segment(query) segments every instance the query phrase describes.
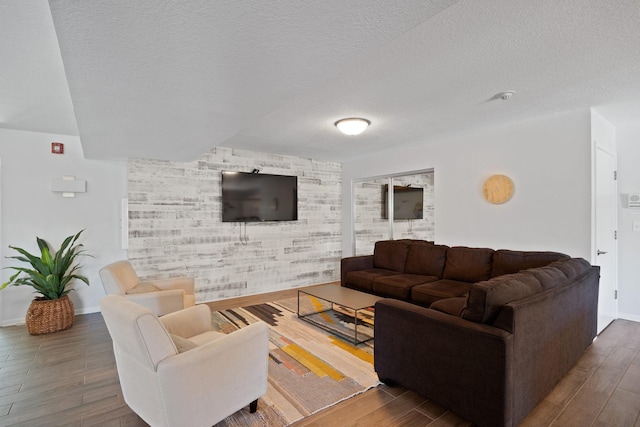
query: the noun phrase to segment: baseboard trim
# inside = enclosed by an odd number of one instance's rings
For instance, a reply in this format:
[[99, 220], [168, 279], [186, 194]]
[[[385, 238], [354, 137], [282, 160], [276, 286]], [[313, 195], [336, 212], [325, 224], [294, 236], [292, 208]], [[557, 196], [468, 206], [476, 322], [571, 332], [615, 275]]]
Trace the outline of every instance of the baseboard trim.
[[[17, 318], [4, 320], [0, 323], [0, 327], [17, 326], [21, 325], [25, 325], [25, 321], [24, 317], [20, 318]], [[100, 312], [100, 308], [97, 306], [92, 307], [87, 307], [79, 309], [74, 309], [74, 315], [80, 315], [89, 314], [93, 313]]]
[[16, 319], [11, 319], [3, 320], [0, 326], [5, 327], [11, 326], [24, 325], [25, 323], [25, 319], [23, 318], [14, 318]]
[[640, 316], [638, 315], [629, 314], [625, 313], [618, 313], [618, 318], [621, 319], [638, 322], [640, 322]]

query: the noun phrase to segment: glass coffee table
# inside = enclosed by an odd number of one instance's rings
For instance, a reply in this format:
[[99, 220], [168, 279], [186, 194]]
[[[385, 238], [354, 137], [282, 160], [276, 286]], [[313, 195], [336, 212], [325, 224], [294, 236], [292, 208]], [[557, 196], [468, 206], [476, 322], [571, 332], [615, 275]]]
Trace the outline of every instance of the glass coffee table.
[[[359, 340], [358, 333], [359, 313], [360, 311], [374, 306], [376, 302], [384, 298], [333, 284], [322, 285], [314, 286], [298, 290], [298, 303], [297, 314], [298, 318], [335, 334], [340, 335], [357, 345], [373, 339], [373, 336], [368, 336], [364, 339]], [[326, 324], [317, 320], [317, 315], [325, 312], [334, 311], [335, 304], [353, 311], [354, 325], [353, 336], [330, 327]], [[300, 298], [305, 295], [311, 296], [329, 303], [329, 308], [324, 307], [308, 313], [302, 314], [301, 309]]]

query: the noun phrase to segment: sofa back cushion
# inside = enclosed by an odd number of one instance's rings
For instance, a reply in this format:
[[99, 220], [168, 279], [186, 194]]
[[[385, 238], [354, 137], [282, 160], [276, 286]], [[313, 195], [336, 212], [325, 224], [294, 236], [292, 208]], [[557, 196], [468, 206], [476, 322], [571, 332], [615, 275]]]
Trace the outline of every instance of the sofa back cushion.
[[505, 275], [485, 281], [476, 283], [470, 288], [465, 308], [463, 309], [461, 317], [467, 320], [479, 323], [493, 323], [503, 305], [513, 301], [521, 299], [539, 292], [543, 289], [540, 283], [533, 274], [521, 273]]
[[553, 288], [562, 284], [567, 283], [567, 277], [559, 268], [552, 266], [544, 266], [525, 270], [521, 273], [531, 274], [535, 276], [545, 290]]
[[571, 280], [586, 271], [591, 267], [591, 264], [587, 261], [581, 258], [570, 258], [566, 259], [559, 260], [550, 264], [551, 267], [555, 267], [562, 271], [566, 275], [569, 280]]
[[411, 244], [408, 249], [407, 257], [404, 272], [410, 274], [414, 274], [430, 276], [435, 276], [441, 278], [444, 268], [448, 246], [444, 245]]
[[387, 240], [385, 241], [379, 241], [375, 243], [373, 264], [374, 268], [389, 270], [401, 273], [403, 274], [408, 251], [409, 243], [405, 241], [393, 240]]
[[492, 259], [494, 250], [486, 248], [452, 247], [447, 250], [445, 266], [443, 274], [443, 279], [448, 279], [473, 283], [490, 279], [492, 267]]
[[494, 252], [491, 277], [495, 277], [507, 274], [517, 273], [519, 271], [548, 265], [553, 262], [568, 257], [567, 255], [555, 252], [518, 251], [506, 250], [498, 250]]
[[399, 239], [394, 241], [405, 242], [409, 244], [429, 245], [433, 245], [434, 243], [434, 241], [423, 240], [417, 239]]

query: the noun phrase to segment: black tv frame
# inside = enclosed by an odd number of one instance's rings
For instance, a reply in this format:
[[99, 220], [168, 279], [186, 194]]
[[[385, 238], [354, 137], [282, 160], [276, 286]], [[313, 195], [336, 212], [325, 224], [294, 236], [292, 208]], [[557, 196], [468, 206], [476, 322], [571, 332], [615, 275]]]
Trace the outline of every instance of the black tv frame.
[[221, 185], [222, 203], [222, 222], [258, 222], [281, 221], [296, 221], [298, 217], [298, 198], [297, 193], [298, 183], [297, 176], [288, 175], [266, 174], [251, 172], [222, 171]]

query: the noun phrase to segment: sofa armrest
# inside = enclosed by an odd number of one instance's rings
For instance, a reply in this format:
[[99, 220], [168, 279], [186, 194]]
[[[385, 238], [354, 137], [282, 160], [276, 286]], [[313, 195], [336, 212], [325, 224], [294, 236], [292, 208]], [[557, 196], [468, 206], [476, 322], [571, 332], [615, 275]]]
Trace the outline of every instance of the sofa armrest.
[[212, 413], [227, 414], [240, 409], [266, 393], [268, 365], [268, 329], [265, 323], [259, 322], [250, 325], [216, 340], [162, 361], [158, 366], [158, 377], [165, 400], [164, 409], [169, 425], [183, 425], [185, 419], [206, 419], [208, 423], [216, 423], [220, 420], [209, 419], [206, 414]]
[[511, 407], [505, 403], [513, 381], [511, 366], [513, 343], [513, 334], [492, 326], [468, 321], [445, 313], [397, 300], [385, 299], [375, 305], [375, 336], [374, 357], [375, 369], [382, 381], [392, 384], [397, 383], [411, 389], [469, 419], [489, 425], [510, 425]]
[[161, 316], [184, 308], [184, 291], [181, 289], [177, 289], [171, 290], [122, 295], [129, 300], [145, 307], [152, 311], [156, 316]]
[[211, 330], [211, 309], [206, 304], [202, 304], [196, 306], [173, 312], [160, 317], [160, 320], [169, 333], [178, 335], [184, 338], [190, 338]]
[[176, 278], [146, 280], [141, 283], [149, 283], [154, 285], [162, 290], [171, 290], [180, 289], [184, 290], [185, 294], [190, 295], [195, 295], [195, 281], [193, 277], [174, 277]]
[[344, 286], [345, 282], [346, 274], [351, 271], [364, 270], [373, 268], [373, 255], [367, 255], [363, 256], [358, 256], [342, 258], [341, 261], [341, 285]]

